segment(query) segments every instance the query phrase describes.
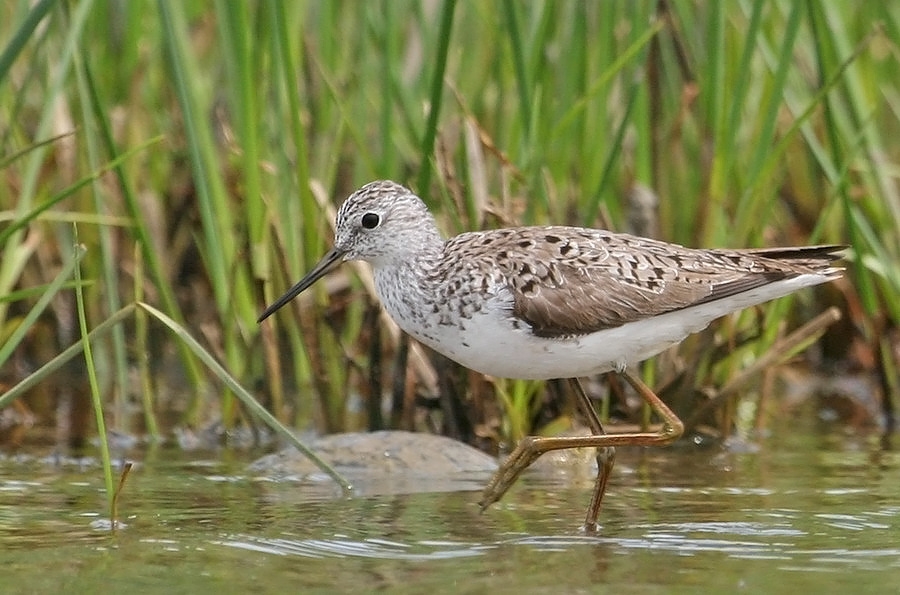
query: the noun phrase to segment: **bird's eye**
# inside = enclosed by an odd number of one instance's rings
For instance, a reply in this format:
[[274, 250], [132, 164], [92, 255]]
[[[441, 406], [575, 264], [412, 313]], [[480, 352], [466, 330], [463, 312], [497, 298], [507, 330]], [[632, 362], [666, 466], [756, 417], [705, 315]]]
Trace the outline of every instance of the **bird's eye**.
[[379, 215], [375, 213], [370, 212], [363, 215], [361, 220], [362, 226], [366, 229], [373, 229], [379, 225], [380, 221]]

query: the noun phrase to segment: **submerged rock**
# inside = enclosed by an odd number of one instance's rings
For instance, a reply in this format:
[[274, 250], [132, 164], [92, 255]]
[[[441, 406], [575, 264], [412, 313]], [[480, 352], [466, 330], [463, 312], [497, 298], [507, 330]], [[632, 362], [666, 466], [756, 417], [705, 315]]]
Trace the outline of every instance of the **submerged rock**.
[[[379, 431], [368, 433], [348, 433], [323, 436], [310, 444], [311, 448], [342, 475], [353, 483], [354, 491], [365, 495], [381, 494], [480, 490], [497, 467], [496, 459], [468, 445], [446, 437], [428, 434], [399, 431]], [[289, 447], [281, 451], [261, 458], [251, 464], [248, 470], [271, 480], [308, 481], [329, 481], [331, 480], [295, 448]]]

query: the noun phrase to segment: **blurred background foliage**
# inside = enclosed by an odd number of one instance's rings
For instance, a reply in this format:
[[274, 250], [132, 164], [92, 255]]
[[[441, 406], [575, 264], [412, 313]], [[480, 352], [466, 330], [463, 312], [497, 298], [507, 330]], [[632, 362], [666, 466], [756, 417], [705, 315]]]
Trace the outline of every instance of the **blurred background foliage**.
[[[365, 266], [346, 266], [265, 324], [255, 323], [259, 311], [306, 272], [329, 245], [335, 205], [367, 180], [389, 178], [409, 185], [433, 208], [445, 233], [520, 223], [601, 226], [694, 246], [741, 247], [815, 243], [849, 243], [847, 279], [725, 320], [643, 367], [642, 374], [704, 435], [722, 437], [761, 428], [785, 400], [767, 398], [782, 377], [833, 396], [848, 377], [861, 379], [846, 399], [867, 425], [891, 423], [896, 382], [896, 322], [900, 316], [898, 251], [900, 130], [899, 4], [891, 2], [764, 1], [708, 2], [673, 0], [625, 2], [537, 1], [238, 1], [14, 0], [0, 5], [0, 389], [7, 390], [81, 338], [72, 270], [78, 264], [89, 330], [136, 301], [145, 301], [175, 320], [285, 424], [324, 432], [381, 427], [431, 429], [492, 450], [528, 432], [565, 430], [572, 422], [562, 387], [472, 375], [401, 337], [380, 311]], [[107, 427], [139, 435], [168, 435], [173, 428], [210, 429], [218, 439], [251, 420], [220, 377], [200, 365], [192, 352], [137, 308], [94, 342], [92, 360], [75, 357], [19, 397], [0, 399], [3, 441], [14, 444], [42, 426], [57, 440], [77, 445], [94, 430], [87, 369], [95, 370]], [[608, 417], [640, 424], [643, 414], [615, 381], [589, 384]], [[771, 372], [812, 343], [801, 378]], [[824, 319], [788, 335], [830, 305], [838, 308], [843, 320]], [[754, 362], [765, 362], [767, 373], [753, 376]]]

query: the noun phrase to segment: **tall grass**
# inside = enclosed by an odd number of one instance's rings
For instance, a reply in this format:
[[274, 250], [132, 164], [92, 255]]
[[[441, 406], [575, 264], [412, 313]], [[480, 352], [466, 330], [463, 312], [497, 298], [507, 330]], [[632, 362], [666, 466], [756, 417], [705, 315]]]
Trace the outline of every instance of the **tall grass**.
[[[898, 155], [898, 21], [900, 9], [895, 3], [762, 2], [418, 2], [103, 2], [4, 2], [0, 11], [0, 217], [0, 318], [3, 338], [35, 321], [33, 298], [17, 291], [51, 283], [72, 245], [68, 230], [74, 220], [89, 251], [81, 264], [88, 326], [98, 326], [127, 304], [143, 299], [187, 330], [245, 386], [251, 386], [275, 417], [294, 426], [333, 431], [356, 427], [357, 400], [390, 396], [412, 424], [415, 394], [447, 386], [416, 345], [409, 353], [389, 321], [365, 315], [374, 301], [364, 267], [348, 268], [315, 288], [272, 322], [256, 325], [259, 310], [301, 276], [329, 246], [333, 206], [362, 182], [388, 177], [410, 185], [433, 207], [446, 233], [510, 223], [564, 223], [632, 229], [693, 246], [755, 246], [845, 241], [852, 245], [849, 276], [840, 298], [866, 343], [890, 353], [881, 332], [900, 318]], [[241, 423], [248, 408], [217, 375], [208, 376], [192, 351], [178, 341], [177, 374], [171, 372], [167, 335], [156, 336], [139, 321], [138, 346], [124, 325], [96, 345], [94, 360], [111, 363], [98, 369], [113, 428], [145, 431], [156, 410], [174, 402], [186, 424]], [[646, 379], [660, 383], [681, 375], [693, 386], [722, 385], [776, 343], [795, 320], [809, 317], [835, 294], [811, 292], [727, 319], [671, 356], [645, 366]], [[470, 420], [468, 436], [532, 432], [542, 391], [526, 384], [499, 385], [499, 399], [474, 378], [464, 378], [460, 387]], [[78, 339], [65, 307], [54, 312], [61, 350]], [[137, 359], [150, 354], [153, 386], [127, 381]], [[73, 296], [58, 280], [51, 286], [63, 303]], [[370, 387], [373, 366], [382, 366], [382, 386]], [[640, 198], [650, 198], [649, 223], [640, 217]], [[186, 397], [147, 400], [147, 391]], [[506, 407], [511, 421], [497, 421]]]

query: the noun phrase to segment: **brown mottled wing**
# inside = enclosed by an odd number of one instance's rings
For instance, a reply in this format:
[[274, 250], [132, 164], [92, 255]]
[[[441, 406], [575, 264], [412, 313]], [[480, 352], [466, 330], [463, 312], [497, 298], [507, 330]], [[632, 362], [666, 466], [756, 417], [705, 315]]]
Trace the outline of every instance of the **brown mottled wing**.
[[[805, 265], [822, 262], [821, 255], [789, 253], [804, 264], [797, 266], [780, 263], [764, 252], [692, 250], [675, 245], [627, 235], [577, 228], [546, 227], [505, 229], [490, 233], [493, 264], [503, 270], [514, 299], [513, 314], [530, 325], [536, 335], [548, 337], [584, 334], [722, 298], [811, 270]], [[777, 254], [783, 258], [791, 249], [785, 249]]]

